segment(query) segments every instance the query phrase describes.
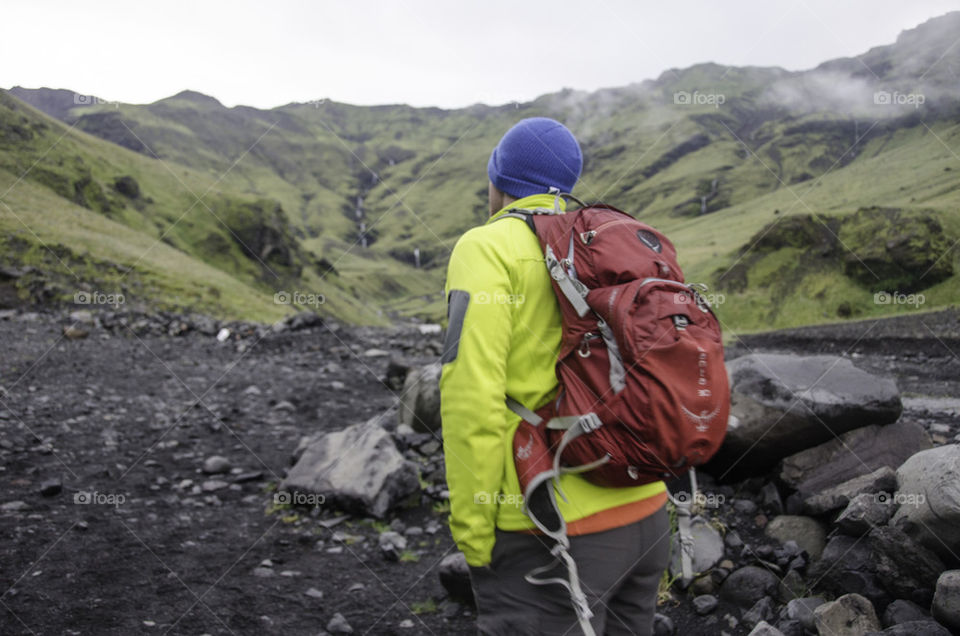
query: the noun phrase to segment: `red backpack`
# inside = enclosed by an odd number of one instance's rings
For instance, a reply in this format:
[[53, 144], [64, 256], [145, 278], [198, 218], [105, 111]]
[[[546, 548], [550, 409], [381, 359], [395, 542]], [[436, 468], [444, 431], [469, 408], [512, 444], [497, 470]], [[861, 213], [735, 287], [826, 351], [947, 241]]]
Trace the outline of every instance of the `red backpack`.
[[[552, 551], [556, 561], [527, 573], [526, 580], [536, 585], [559, 584], [567, 587], [583, 633], [592, 636], [591, 610], [579, 583], [576, 564], [568, 552], [569, 539], [550, 484], [557, 483], [561, 472], [582, 472], [587, 479], [608, 487], [633, 486], [679, 476], [712, 458], [725, 436], [730, 407], [730, 393], [719, 323], [697, 286], [685, 284], [673, 244], [657, 230], [610, 206], [595, 204], [561, 214], [558, 195], [553, 209], [511, 210], [501, 216], [524, 219], [539, 239], [562, 313], [562, 342], [555, 370], [560, 388], [556, 398], [535, 412], [507, 396], [507, 406], [523, 418], [515, 433], [513, 443], [516, 470], [524, 497], [524, 510], [540, 530], [558, 542]], [[684, 586], [692, 580], [691, 492], [687, 499], [676, 498]], [[569, 577], [547, 576], [558, 562], [566, 566]], [[697, 488], [691, 471], [691, 491]]]
[[689, 468], [705, 463], [717, 451], [726, 433], [730, 396], [719, 323], [697, 286], [685, 284], [673, 244], [655, 229], [610, 206], [599, 204], [557, 215], [553, 209], [509, 210], [504, 216], [522, 217], [536, 234], [543, 249], [562, 314], [562, 343], [555, 370], [560, 387], [557, 398], [534, 414], [508, 398], [508, 405], [525, 419], [513, 442], [522, 487], [545, 467], [543, 453], [535, 453], [535, 437], [546, 438], [555, 469], [585, 472], [585, 477], [606, 487], [632, 486], [683, 475]]

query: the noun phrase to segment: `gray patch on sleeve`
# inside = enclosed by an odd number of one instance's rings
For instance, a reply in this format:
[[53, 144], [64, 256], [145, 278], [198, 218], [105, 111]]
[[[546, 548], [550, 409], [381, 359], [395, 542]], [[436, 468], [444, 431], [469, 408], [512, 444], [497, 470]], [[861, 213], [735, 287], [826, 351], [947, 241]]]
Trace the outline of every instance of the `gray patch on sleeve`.
[[441, 364], [453, 362], [457, 357], [464, 319], [470, 299], [470, 293], [462, 290], [451, 290], [448, 297], [448, 324], [441, 359]]

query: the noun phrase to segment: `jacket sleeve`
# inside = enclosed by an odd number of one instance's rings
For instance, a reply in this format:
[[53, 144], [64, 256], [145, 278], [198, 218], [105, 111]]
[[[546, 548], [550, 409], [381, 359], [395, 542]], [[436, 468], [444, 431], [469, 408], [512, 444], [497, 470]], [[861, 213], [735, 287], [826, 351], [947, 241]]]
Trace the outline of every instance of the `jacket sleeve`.
[[503, 480], [507, 429], [507, 411], [505, 405], [506, 369], [512, 331], [513, 304], [507, 301], [513, 291], [509, 272], [501, 256], [489, 242], [468, 232], [456, 245], [451, 255], [447, 278], [448, 304], [448, 323], [440, 384], [442, 422], [447, 479], [450, 496], [450, 525], [453, 538], [471, 566], [483, 566], [489, 564], [494, 543], [498, 493]]

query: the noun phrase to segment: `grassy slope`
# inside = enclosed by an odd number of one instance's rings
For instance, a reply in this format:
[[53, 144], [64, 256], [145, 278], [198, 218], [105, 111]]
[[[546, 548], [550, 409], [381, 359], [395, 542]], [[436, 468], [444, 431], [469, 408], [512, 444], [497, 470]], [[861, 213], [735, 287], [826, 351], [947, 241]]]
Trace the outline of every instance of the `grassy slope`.
[[[117, 208], [109, 216], [152, 237], [166, 231], [172, 245], [263, 291], [291, 285], [330, 290], [332, 312], [361, 322], [405, 315], [439, 320], [443, 316], [442, 282], [447, 256], [459, 234], [485, 219], [485, 166], [490, 148], [509, 125], [526, 116], [545, 115], [563, 119], [579, 135], [587, 163], [576, 193], [588, 200], [605, 199], [662, 228], [677, 243], [688, 278], [716, 284], [732, 266], [746, 267], [747, 291], [730, 291], [719, 311], [725, 322], [740, 330], [832, 320], [845, 301], [855, 316], [904, 311], [903, 307], [873, 305], [873, 290], [848, 278], [837, 264], [819, 266], [791, 247], [760, 256], [749, 249], [752, 239], [769, 224], [798, 215], [842, 217], [870, 205], [927, 211], [939, 220], [950, 241], [960, 236], [956, 179], [958, 135], [955, 110], [927, 110], [905, 117], [855, 104], [852, 111], [826, 100], [813, 110], [770, 99], [771, 86], [823, 96], [824, 72], [845, 73], [852, 81], [863, 81], [864, 63], [851, 59], [834, 61], [809, 74], [770, 68], [733, 68], [707, 64], [666, 72], [655, 81], [592, 93], [564, 91], [526, 103], [495, 108], [480, 106], [450, 111], [399, 106], [357, 107], [327, 101], [290, 105], [268, 111], [242, 107], [227, 109], [211, 98], [187, 92], [147, 106], [103, 105], [73, 108], [65, 118], [98, 135], [139, 150], [139, 156], [85, 136], [67, 135], [78, 144], [59, 154], [59, 170], [68, 170], [73, 152], [99, 167], [93, 171], [105, 181], [119, 170], [136, 178], [156, 202], [144, 209]], [[885, 73], [884, 81], [901, 83], [936, 61], [925, 81], [957, 100], [950, 80], [958, 65], [954, 54], [938, 60], [951, 39], [958, 13], [935, 28], [925, 26], [901, 36], [896, 45], [875, 48], [861, 58]], [[276, 201], [284, 212], [302, 275], [293, 267], [264, 267], [244, 255], [229, 237], [246, 210], [236, 200]], [[958, 290], [955, 276], [924, 291], [928, 308], [955, 302]], [[674, 104], [676, 91], [723, 94], [721, 106]], [[177, 217], [210, 187], [209, 204], [224, 224], [199, 205], [173, 226]], [[356, 213], [361, 198], [369, 246], [361, 246]], [[705, 216], [699, 216], [701, 196], [711, 191], [718, 184]], [[17, 150], [6, 159], [29, 165], [31, 153]], [[413, 249], [418, 248], [425, 268], [411, 268]], [[224, 311], [259, 312], [244, 304]], [[337, 274], [319, 278], [332, 264]]]

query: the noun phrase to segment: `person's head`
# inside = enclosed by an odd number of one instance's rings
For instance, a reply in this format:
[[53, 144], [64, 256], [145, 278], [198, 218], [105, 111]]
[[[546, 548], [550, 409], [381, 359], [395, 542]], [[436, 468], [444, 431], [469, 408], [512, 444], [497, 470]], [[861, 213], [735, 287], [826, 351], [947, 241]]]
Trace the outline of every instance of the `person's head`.
[[570, 193], [579, 178], [582, 167], [582, 154], [577, 140], [564, 125], [550, 118], [536, 117], [521, 120], [506, 133], [492, 152], [488, 164], [490, 213], [494, 214], [514, 200], [533, 195], [551, 192]]

